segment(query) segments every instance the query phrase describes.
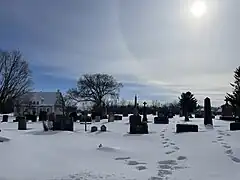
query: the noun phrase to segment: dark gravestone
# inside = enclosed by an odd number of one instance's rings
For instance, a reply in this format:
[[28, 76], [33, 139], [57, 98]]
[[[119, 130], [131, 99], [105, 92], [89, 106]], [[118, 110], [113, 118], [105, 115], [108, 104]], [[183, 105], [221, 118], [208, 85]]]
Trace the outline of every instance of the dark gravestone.
[[2, 122], [8, 122], [8, 115], [3, 115], [2, 120]]
[[114, 115], [114, 120], [122, 120], [122, 116], [120, 115]]
[[129, 121], [130, 125], [133, 124], [133, 125], [137, 124], [141, 124], [141, 116], [139, 115], [132, 115], [129, 117]]
[[103, 125], [100, 127], [100, 131], [105, 132], [106, 132], [107, 128], [105, 125]]
[[141, 121], [146, 122], [147, 122], [148, 118], [147, 120], [146, 106], [147, 103], [145, 102], [142, 104], [144, 105], [143, 110], [143, 120]]
[[47, 119], [47, 112], [45, 111], [40, 111], [39, 116], [39, 121], [46, 121]]
[[53, 123], [53, 130], [64, 130], [64, 119], [65, 121], [66, 117], [62, 115], [56, 115], [56, 118], [54, 122]]
[[187, 132], [198, 132], [198, 126], [197, 125], [189, 124], [177, 124], [176, 127], [176, 133]]
[[148, 126], [147, 122], [142, 122], [141, 120], [141, 116], [139, 115], [132, 115], [129, 117], [130, 127], [130, 134], [148, 134]]
[[123, 117], [128, 117], [128, 113], [124, 112], [123, 115]]
[[206, 97], [208, 98], [205, 98], [204, 103], [204, 125], [213, 125], [212, 116], [211, 105], [210, 98]]
[[66, 131], [73, 131], [74, 129], [74, 123], [73, 118], [69, 118], [67, 116], [66, 119], [64, 121], [64, 126], [63, 130]]
[[96, 126], [92, 126], [91, 128], [91, 132], [95, 132], [99, 130], [98, 129]]
[[27, 123], [25, 117], [19, 117], [17, 118], [18, 122], [18, 130], [27, 130]]
[[240, 130], [240, 122], [232, 122], [234, 123], [230, 123], [230, 131], [233, 131]]
[[227, 100], [225, 104], [221, 106], [222, 110], [222, 112], [220, 118], [221, 120], [225, 120], [234, 121], [235, 119], [233, 116], [233, 108], [228, 102]]
[[168, 117], [160, 113], [159, 112], [158, 117], [154, 117], [154, 124], [169, 124], [169, 120]]

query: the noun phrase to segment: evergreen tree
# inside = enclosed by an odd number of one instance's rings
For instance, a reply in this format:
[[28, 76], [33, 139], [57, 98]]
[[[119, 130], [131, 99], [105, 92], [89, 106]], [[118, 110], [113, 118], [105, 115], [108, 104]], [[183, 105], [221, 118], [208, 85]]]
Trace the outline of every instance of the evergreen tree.
[[197, 101], [193, 94], [190, 92], [185, 92], [187, 93], [182, 93], [180, 98], [179, 96], [179, 103], [184, 116], [185, 116], [185, 121], [189, 121], [189, 113], [192, 113], [195, 109], [196, 111], [197, 105]]
[[234, 110], [235, 117], [236, 115], [240, 115], [239, 112], [240, 114], [240, 65], [234, 72], [234, 79], [235, 79], [233, 83], [229, 84], [232, 86], [233, 90], [233, 91], [231, 94], [229, 93], [228, 92], [225, 98], [225, 100], [231, 104]]

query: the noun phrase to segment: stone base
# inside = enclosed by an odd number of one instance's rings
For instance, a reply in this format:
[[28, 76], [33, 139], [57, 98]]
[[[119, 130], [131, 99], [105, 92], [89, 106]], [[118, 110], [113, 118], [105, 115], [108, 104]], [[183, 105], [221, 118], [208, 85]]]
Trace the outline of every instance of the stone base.
[[240, 122], [233, 122], [235, 123], [230, 123], [230, 131], [233, 131], [240, 130]]
[[234, 121], [235, 119], [235, 117], [231, 116], [220, 116], [220, 120]]
[[176, 133], [187, 132], [198, 132], [198, 125], [188, 124], [177, 124], [176, 127]]
[[148, 127], [147, 123], [141, 123], [143, 124], [135, 125], [130, 125], [130, 132], [128, 133], [133, 134], [148, 134]]

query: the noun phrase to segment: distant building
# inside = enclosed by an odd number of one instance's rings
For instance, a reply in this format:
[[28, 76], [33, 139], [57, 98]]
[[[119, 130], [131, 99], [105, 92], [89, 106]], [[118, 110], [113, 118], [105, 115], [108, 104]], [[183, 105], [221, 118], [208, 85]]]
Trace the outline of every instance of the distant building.
[[21, 100], [21, 104], [17, 106], [14, 107], [14, 113], [16, 116], [19, 112], [21, 114], [28, 113], [33, 114], [31, 113], [36, 113], [36, 115], [38, 115], [40, 111], [45, 111], [48, 113], [62, 114], [61, 108], [61, 104], [58, 101], [59, 92], [61, 96], [61, 92], [59, 91], [56, 92], [30, 92], [24, 96]]

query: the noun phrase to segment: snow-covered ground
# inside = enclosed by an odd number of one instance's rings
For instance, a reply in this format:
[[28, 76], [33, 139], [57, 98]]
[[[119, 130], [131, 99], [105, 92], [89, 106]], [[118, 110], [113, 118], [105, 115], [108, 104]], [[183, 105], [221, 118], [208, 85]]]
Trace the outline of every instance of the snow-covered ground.
[[[0, 143], [0, 180], [84, 180], [126, 180], [130, 179], [143, 180], [161, 180], [165, 179], [172, 180], [238, 180], [240, 176], [240, 132], [229, 132], [229, 122], [214, 120], [214, 129], [206, 128], [203, 124], [203, 119], [192, 119], [192, 123], [199, 125], [199, 133], [189, 133], [175, 134], [175, 124], [182, 121], [180, 117], [175, 117], [171, 120], [169, 125], [162, 125], [149, 123], [149, 128], [150, 134], [146, 135], [130, 135], [127, 133], [129, 129], [128, 118], [123, 118], [123, 121], [117, 121], [108, 123], [104, 120], [99, 123], [95, 123], [99, 128], [101, 124], [107, 125], [108, 131], [94, 133], [84, 132], [84, 124], [75, 123], [75, 132], [43, 132], [41, 123], [28, 123], [29, 130], [25, 131], [17, 131], [17, 123], [12, 122], [0, 124], [0, 137], [4, 137], [10, 139], [10, 141]], [[148, 120], [153, 120], [153, 116], [148, 116]], [[99, 144], [104, 145], [98, 149]]]

